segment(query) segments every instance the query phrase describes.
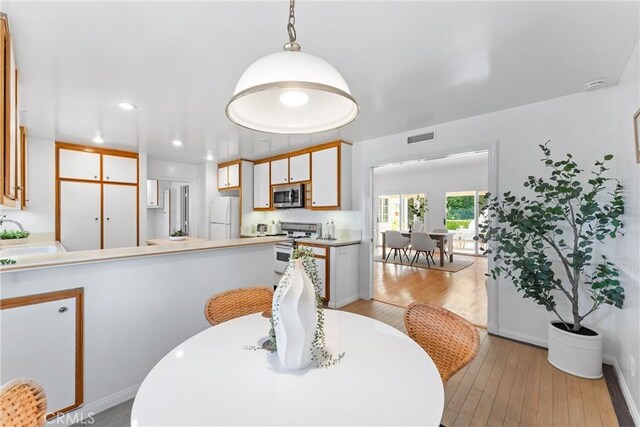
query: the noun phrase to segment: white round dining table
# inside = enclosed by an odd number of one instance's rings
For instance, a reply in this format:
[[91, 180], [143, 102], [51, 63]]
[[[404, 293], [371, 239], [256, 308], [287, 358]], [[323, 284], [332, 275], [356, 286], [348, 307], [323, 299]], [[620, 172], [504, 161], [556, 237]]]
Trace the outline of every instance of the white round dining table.
[[339, 363], [326, 368], [311, 367], [300, 371], [288, 371], [279, 364], [277, 354], [262, 350], [249, 350], [246, 346], [259, 346], [268, 336], [269, 320], [258, 314], [241, 317], [207, 329], [182, 343], [159, 361], [141, 384], [133, 405], [131, 419], [131, 427], [154, 426], [274, 425], [411, 425], [438, 426], [444, 410], [444, 389], [438, 370], [428, 354], [405, 334], [382, 322], [356, 314], [333, 310], [324, 310], [327, 349], [335, 355], [345, 352], [344, 358]]

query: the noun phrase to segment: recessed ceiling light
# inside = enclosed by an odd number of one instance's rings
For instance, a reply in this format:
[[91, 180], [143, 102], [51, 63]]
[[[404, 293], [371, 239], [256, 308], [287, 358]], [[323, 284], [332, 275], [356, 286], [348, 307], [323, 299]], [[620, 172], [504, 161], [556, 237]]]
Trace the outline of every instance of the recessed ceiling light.
[[100, 144], [104, 143], [104, 139], [99, 135], [97, 135], [93, 138], [93, 142], [99, 144]]
[[123, 101], [117, 104], [122, 109], [128, 111], [136, 110], [137, 108], [138, 107], [134, 104], [130, 102], [126, 101]]
[[213, 155], [212, 154], [208, 154], [206, 158], [207, 161], [213, 161], [214, 159]]
[[179, 147], [183, 145], [183, 142], [179, 140], [173, 140], [172, 143], [174, 146]]

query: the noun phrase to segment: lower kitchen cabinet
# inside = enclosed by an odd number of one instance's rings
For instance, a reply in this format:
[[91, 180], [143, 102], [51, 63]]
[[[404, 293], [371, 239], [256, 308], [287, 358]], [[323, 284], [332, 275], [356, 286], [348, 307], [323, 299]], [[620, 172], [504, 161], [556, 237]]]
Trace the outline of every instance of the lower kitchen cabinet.
[[0, 351], [0, 383], [6, 383], [14, 379], [23, 378], [34, 380], [43, 387], [47, 397], [47, 413], [52, 414], [66, 412], [83, 404], [83, 288], [66, 290], [4, 299], [0, 300], [0, 338], [3, 343], [20, 343], [20, 345], [2, 345]]
[[338, 308], [358, 299], [360, 294], [359, 285], [359, 254], [360, 245], [356, 244], [345, 246], [331, 246], [313, 243], [296, 243], [297, 248], [306, 248], [313, 251], [318, 269], [318, 273], [321, 284], [321, 296], [330, 308]]

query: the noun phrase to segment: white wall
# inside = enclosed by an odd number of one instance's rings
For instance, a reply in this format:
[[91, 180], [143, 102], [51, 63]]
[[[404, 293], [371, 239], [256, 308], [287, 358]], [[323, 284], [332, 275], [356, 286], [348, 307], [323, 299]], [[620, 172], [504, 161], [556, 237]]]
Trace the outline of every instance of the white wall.
[[[621, 82], [630, 89], [616, 86], [595, 92], [581, 93], [412, 131], [365, 141], [354, 145], [354, 208], [359, 210], [365, 237], [365, 245], [369, 247], [372, 198], [372, 167], [384, 164], [419, 159], [442, 157], [447, 154], [486, 148], [497, 141], [498, 189], [500, 193], [510, 189], [519, 195], [525, 191], [522, 185], [528, 175], [546, 175], [538, 145], [548, 140], [554, 157], [559, 157], [571, 152], [579, 164], [588, 165], [607, 154], [620, 148], [629, 172], [616, 165], [612, 172], [634, 193], [628, 195], [627, 205], [632, 207], [638, 204], [637, 167], [630, 162], [633, 140], [630, 135], [632, 111], [625, 111], [619, 120], [615, 119], [612, 107], [621, 103], [621, 96], [625, 97], [625, 109], [639, 108], [637, 71], [629, 71], [629, 83]], [[553, 318], [545, 309], [522, 297], [511, 284], [500, 279], [490, 293], [496, 293], [495, 319], [490, 319], [490, 330], [506, 336], [541, 345], [547, 345], [547, 321]], [[627, 284], [628, 299], [627, 310], [618, 310], [607, 307], [587, 320], [586, 324], [603, 332], [605, 353], [620, 362], [635, 354], [635, 361], [639, 364], [637, 339], [638, 329], [638, 289]], [[636, 266], [632, 271], [638, 272], [638, 238], [631, 225], [632, 236], [622, 246], [633, 246], [626, 254], [616, 253], [616, 244], [609, 241], [603, 249], [611, 257]], [[362, 295], [368, 295], [371, 270], [369, 248], [363, 247]], [[406, 145], [407, 136], [433, 130], [437, 131], [437, 142]], [[624, 319], [630, 321], [625, 332], [618, 324]], [[631, 61], [631, 70], [637, 70], [637, 55]], [[624, 128], [625, 136], [618, 135], [618, 128]], [[637, 391], [638, 375], [633, 386]], [[563, 304], [562, 311], [566, 312], [568, 307]], [[634, 220], [639, 217], [636, 210]]]
[[[28, 205], [24, 211], [3, 208], [2, 211], [8, 218], [16, 220], [22, 224], [26, 230], [33, 232], [55, 232], [55, 141], [29, 137], [27, 144], [27, 191]], [[7, 227], [15, 227], [11, 224]]]
[[[640, 264], [640, 166], [635, 159], [632, 117], [640, 107], [640, 62], [639, 47], [637, 46], [622, 75], [618, 86], [613, 88], [609, 106], [615, 128], [613, 148], [617, 157], [617, 174], [625, 185], [625, 198], [624, 237], [616, 240], [616, 263], [621, 271], [621, 280], [625, 290], [626, 299], [624, 308], [613, 315], [615, 332], [617, 336], [609, 352], [614, 355], [619, 374], [625, 379], [622, 383], [627, 399], [631, 398], [635, 405], [630, 405], [636, 425], [640, 425], [640, 417], [638, 413], [640, 406], [640, 376], [638, 372], [640, 361], [640, 290], [639, 286]], [[635, 360], [635, 376], [632, 370], [630, 356]]]
[[488, 187], [488, 167], [486, 157], [484, 162], [466, 165], [439, 166], [431, 169], [428, 161], [423, 163], [423, 168], [419, 170], [412, 168], [408, 171], [404, 171], [400, 167], [392, 173], [374, 174], [373, 186], [376, 216], [378, 211], [378, 196], [383, 195], [422, 193], [426, 195], [428, 211], [425, 216], [425, 224], [427, 231], [436, 228], [442, 228], [445, 217], [446, 203], [445, 197], [447, 192], [460, 191], [486, 191]]

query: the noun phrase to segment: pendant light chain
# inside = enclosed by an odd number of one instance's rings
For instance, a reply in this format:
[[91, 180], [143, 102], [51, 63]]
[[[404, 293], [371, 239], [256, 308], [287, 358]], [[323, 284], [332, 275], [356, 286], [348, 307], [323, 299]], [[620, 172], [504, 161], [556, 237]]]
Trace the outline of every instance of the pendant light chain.
[[287, 30], [289, 37], [289, 42], [284, 45], [284, 51], [300, 51], [300, 45], [296, 42], [297, 36], [295, 25], [295, 0], [290, 0], [289, 17], [287, 26]]
[[290, 0], [289, 15], [289, 19], [287, 27], [288, 32], [289, 36], [289, 43], [293, 43], [296, 42], [296, 38], [297, 36], [295, 28], [295, 0]]

